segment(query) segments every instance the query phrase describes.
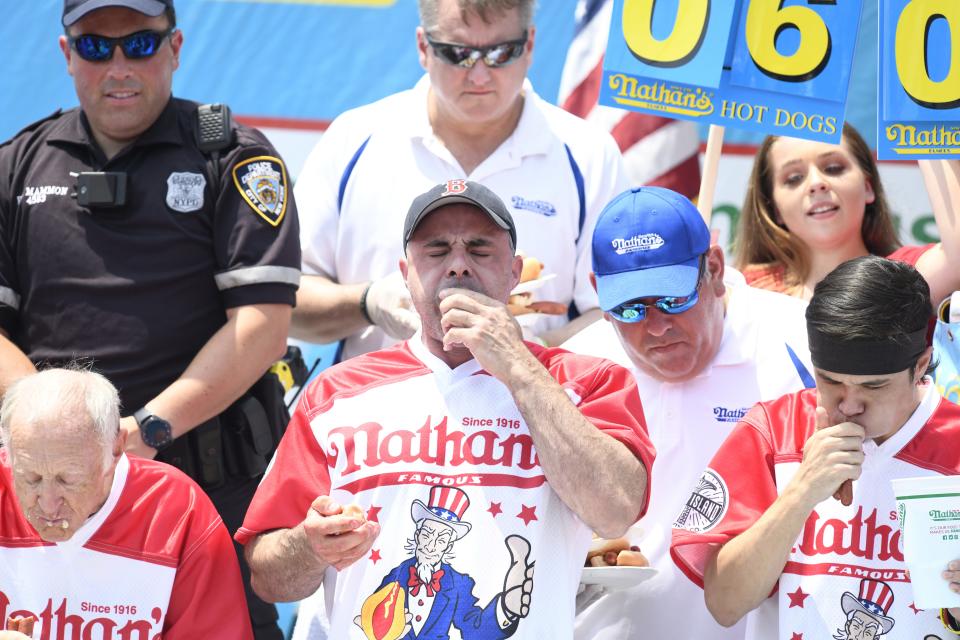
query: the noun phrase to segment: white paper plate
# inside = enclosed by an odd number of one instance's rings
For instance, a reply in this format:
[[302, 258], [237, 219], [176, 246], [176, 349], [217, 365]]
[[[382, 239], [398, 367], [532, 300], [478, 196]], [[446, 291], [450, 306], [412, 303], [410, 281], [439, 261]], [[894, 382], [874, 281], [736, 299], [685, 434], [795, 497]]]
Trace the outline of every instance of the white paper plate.
[[519, 284], [511, 291], [511, 295], [526, 293], [530, 292], [539, 288], [548, 281], [556, 277], [557, 273], [552, 273], [550, 274], [542, 275], [538, 278], [534, 280], [525, 282]]
[[652, 567], [620, 566], [622, 567], [586, 567], [582, 569], [581, 583], [599, 585], [612, 590], [628, 588], [648, 580], [657, 574], [658, 570]]

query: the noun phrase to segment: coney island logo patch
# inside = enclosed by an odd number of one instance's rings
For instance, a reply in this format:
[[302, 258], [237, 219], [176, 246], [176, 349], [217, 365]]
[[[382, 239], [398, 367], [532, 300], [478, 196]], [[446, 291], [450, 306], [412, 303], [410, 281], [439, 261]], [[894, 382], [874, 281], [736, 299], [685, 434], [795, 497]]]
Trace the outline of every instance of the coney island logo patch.
[[234, 166], [232, 173], [236, 187], [249, 206], [261, 217], [274, 227], [279, 226], [284, 216], [287, 203], [287, 179], [284, 165], [279, 158], [268, 156], [258, 156], [241, 162]]
[[167, 179], [167, 185], [166, 204], [172, 210], [183, 213], [196, 211], [202, 208], [204, 203], [204, 189], [206, 185], [206, 180], [204, 174], [187, 172], [173, 172]]
[[703, 472], [692, 493], [673, 525], [676, 528], [681, 528], [696, 533], [706, 532], [713, 528], [725, 515], [729, 501], [728, 490], [724, 481], [716, 472], [708, 468]]

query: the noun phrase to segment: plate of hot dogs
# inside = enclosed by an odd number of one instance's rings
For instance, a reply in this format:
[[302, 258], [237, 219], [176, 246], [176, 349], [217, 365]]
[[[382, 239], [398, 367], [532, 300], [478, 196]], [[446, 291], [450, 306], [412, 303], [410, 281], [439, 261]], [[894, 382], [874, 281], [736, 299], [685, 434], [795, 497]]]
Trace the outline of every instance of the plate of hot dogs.
[[630, 587], [645, 581], [657, 574], [657, 570], [649, 566], [649, 562], [637, 546], [633, 545], [625, 538], [609, 539], [593, 538], [581, 576], [581, 583], [598, 585], [611, 589], [621, 589]]
[[534, 301], [532, 292], [542, 286], [548, 281], [556, 277], [556, 274], [542, 274], [544, 266], [538, 259], [526, 256], [523, 260], [523, 267], [520, 282], [512, 291], [507, 306], [511, 313], [515, 316], [530, 314], [562, 315], [568, 313], [568, 305], [562, 303], [550, 301]]

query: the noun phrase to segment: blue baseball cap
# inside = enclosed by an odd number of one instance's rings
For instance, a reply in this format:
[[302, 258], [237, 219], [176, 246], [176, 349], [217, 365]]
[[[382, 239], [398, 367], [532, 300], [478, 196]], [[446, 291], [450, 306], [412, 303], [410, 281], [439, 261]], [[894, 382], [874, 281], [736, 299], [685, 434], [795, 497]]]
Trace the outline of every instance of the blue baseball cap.
[[687, 296], [696, 288], [699, 272], [699, 259], [710, 247], [710, 231], [699, 212], [690, 200], [674, 191], [658, 187], [639, 187], [622, 193], [609, 203], [600, 214], [594, 231], [592, 243], [592, 267], [595, 274], [601, 310], [608, 311], [626, 302], [642, 297]]

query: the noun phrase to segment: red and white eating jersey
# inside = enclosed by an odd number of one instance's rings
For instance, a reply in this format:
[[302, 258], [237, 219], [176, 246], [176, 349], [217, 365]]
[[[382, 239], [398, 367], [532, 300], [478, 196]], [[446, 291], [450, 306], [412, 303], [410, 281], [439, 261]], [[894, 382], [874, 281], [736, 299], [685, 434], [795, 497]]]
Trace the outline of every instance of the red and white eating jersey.
[[[900, 430], [878, 446], [872, 439], [864, 442], [865, 459], [860, 478], [853, 483], [853, 502], [849, 507], [830, 497], [813, 509], [791, 552], [773, 594], [748, 615], [748, 639], [815, 640], [833, 638], [945, 638], [938, 610], [917, 609], [903, 559], [892, 478], [960, 474], [960, 407], [940, 398], [934, 386], [928, 383], [922, 402]], [[756, 405], [744, 418], [716, 454], [675, 522], [671, 552], [681, 571], [702, 587], [706, 557], [753, 525], [789, 483], [800, 464], [803, 446], [814, 430], [815, 388]]]
[[34, 638], [42, 640], [198, 640], [248, 640], [252, 636], [237, 559], [228, 533], [209, 499], [196, 484], [180, 471], [161, 462], [123, 455], [118, 462], [108, 498], [101, 509], [88, 519], [69, 540], [59, 543], [44, 542], [23, 515], [13, 489], [10, 467], [0, 465], [0, 622], [12, 616], [35, 616]]
[[[306, 391], [235, 538], [244, 544], [257, 534], [300, 524], [316, 496], [329, 495], [341, 504], [358, 503], [382, 529], [367, 556], [338, 573], [329, 568], [323, 580], [331, 626], [330, 637], [345, 640], [366, 638], [355, 621], [365, 600], [399, 575], [407, 592], [406, 605], [421, 638], [447, 637], [452, 625], [460, 629], [463, 638], [572, 638], [575, 593], [592, 532], [550, 487], [539, 462], [532, 437], [507, 387], [472, 360], [452, 369], [425, 349], [419, 334], [400, 345], [349, 360], [324, 372]], [[598, 429], [625, 444], [650, 469], [653, 457], [634, 380], [626, 370], [607, 361], [527, 344], [533, 353], [565, 390], [582, 414]], [[445, 518], [469, 527], [442, 562], [445, 577], [425, 593], [443, 603], [428, 602], [408, 566], [418, 545], [415, 518], [422, 520], [434, 487], [455, 487], [463, 491], [469, 504], [459, 503], [455, 513], [428, 507]], [[507, 544], [508, 536], [521, 536], [530, 546], [527, 562], [536, 562], [529, 614], [504, 634], [485, 623], [502, 591], [511, 559]], [[604, 500], [603, 487], [596, 487], [596, 500]], [[472, 620], [469, 630], [459, 623]]]

